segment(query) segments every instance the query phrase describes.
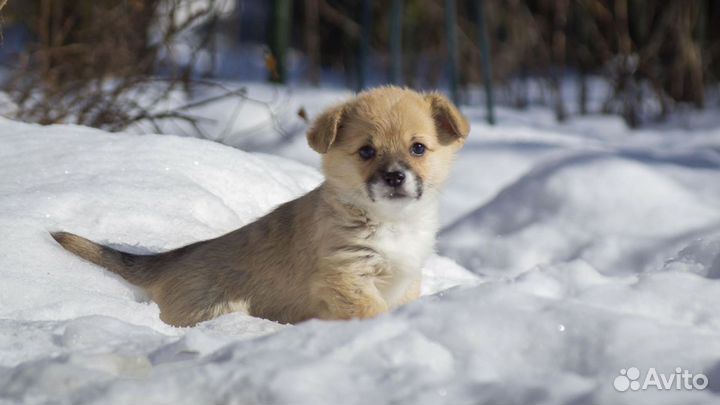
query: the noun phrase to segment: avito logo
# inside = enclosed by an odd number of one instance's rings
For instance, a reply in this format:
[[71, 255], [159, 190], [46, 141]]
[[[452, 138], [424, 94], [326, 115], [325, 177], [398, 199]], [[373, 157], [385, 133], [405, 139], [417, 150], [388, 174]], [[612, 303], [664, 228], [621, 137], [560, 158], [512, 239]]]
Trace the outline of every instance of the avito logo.
[[643, 379], [641, 373], [637, 367], [632, 367], [620, 370], [620, 375], [614, 378], [613, 385], [618, 392], [645, 390], [649, 388], [654, 388], [658, 390], [702, 390], [708, 386], [708, 377], [701, 373], [694, 374], [679, 367], [675, 368], [675, 372], [670, 374], [660, 373], [654, 368], [649, 368]]

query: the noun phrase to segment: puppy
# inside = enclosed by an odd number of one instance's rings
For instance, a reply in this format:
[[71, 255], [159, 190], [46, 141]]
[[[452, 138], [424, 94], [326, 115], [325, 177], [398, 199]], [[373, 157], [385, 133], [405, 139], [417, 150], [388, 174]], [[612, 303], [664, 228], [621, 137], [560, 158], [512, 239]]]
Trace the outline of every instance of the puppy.
[[317, 118], [307, 133], [308, 144], [322, 155], [325, 182], [304, 196], [284, 204], [260, 219], [228, 234], [155, 255], [137, 255], [121, 252], [70, 233], [52, 233], [53, 238], [70, 252], [120, 275], [129, 282], [143, 288], [158, 305], [164, 322], [178, 326], [190, 326], [226, 313], [238, 311], [284, 323], [296, 323], [310, 318], [333, 319], [369, 318], [419, 297], [422, 263], [432, 253], [438, 224], [438, 192], [448, 174], [454, 154], [461, 148], [469, 132], [469, 125], [463, 115], [443, 96], [437, 93], [423, 94], [395, 87], [383, 87], [361, 93], [352, 100], [329, 109]]

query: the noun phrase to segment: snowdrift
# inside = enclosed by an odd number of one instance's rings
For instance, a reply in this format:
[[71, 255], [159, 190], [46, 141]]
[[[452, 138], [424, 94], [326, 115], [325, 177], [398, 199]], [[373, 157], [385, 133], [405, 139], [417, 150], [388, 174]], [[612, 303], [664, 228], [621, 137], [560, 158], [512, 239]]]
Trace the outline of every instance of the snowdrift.
[[474, 269], [507, 273], [526, 270], [538, 263], [556, 263], [582, 259], [606, 274], [640, 273], [660, 268], [670, 250], [682, 247], [683, 242], [715, 233], [720, 229], [720, 211], [715, 203], [688, 192], [686, 186], [644, 162], [604, 152], [576, 153], [539, 164], [516, 181], [502, 189], [491, 201], [446, 227], [441, 237], [442, 251]]

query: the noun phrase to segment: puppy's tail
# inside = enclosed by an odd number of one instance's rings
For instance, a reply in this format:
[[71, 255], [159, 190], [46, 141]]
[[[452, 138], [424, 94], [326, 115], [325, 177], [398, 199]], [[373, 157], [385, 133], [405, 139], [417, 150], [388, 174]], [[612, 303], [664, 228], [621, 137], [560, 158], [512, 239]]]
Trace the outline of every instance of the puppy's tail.
[[121, 276], [130, 283], [144, 287], [149, 285], [156, 279], [157, 271], [151, 264], [154, 256], [150, 256], [136, 255], [118, 251], [112, 248], [98, 244], [87, 239], [71, 233], [63, 232], [52, 232], [51, 235], [63, 248], [88, 261], [103, 267]]

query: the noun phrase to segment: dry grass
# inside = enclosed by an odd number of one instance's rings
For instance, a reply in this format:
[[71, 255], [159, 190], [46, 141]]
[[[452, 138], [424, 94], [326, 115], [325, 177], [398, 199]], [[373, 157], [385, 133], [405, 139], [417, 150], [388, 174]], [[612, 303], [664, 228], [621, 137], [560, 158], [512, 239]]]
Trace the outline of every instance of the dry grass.
[[[191, 108], [229, 97], [243, 97], [243, 91], [230, 91], [171, 109], [157, 107], [178, 92], [191, 96], [198, 82], [192, 79], [197, 76], [196, 61], [214, 34], [212, 29], [217, 18], [214, 0], [210, 0], [205, 7], [191, 9], [187, 0], [135, 0], [119, 1], [109, 0], [83, 1], [61, 0], [40, 0], [17, 5], [12, 11], [17, 18], [25, 17], [37, 36], [37, 42], [21, 56], [10, 77], [1, 86], [17, 106], [14, 113], [16, 119], [43, 124], [68, 123], [86, 125], [112, 131], [119, 131], [139, 122], [148, 122], [161, 133], [160, 121], [172, 119], [189, 122], [199, 133], [198, 119], [188, 112]], [[173, 61], [174, 45], [181, 41], [195, 45], [189, 52], [189, 58], [181, 63]], [[190, 34], [194, 40], [186, 41]]]

